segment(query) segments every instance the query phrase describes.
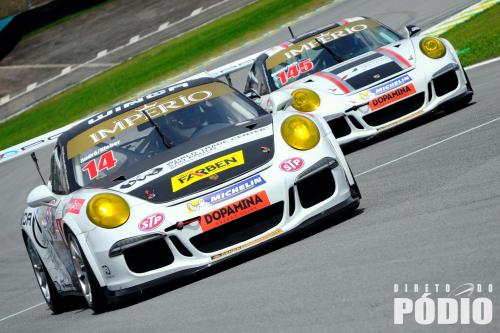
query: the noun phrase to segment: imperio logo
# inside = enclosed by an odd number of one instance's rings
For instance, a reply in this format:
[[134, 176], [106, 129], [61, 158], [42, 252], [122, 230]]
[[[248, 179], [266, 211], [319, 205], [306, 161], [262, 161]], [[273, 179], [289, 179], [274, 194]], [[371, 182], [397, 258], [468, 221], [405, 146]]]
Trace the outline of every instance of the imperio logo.
[[244, 158], [242, 150], [235, 152], [215, 159], [181, 173], [171, 178], [172, 187], [172, 191], [176, 192], [194, 183], [217, 174], [228, 169], [244, 164]]

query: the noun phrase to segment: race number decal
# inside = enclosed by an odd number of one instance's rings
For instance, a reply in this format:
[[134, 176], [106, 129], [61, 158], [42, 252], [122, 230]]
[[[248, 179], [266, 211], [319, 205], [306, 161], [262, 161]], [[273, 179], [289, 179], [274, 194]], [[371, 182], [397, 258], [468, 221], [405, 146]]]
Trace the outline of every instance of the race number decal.
[[96, 158], [90, 161], [83, 167], [82, 166], [82, 170], [88, 172], [89, 179], [92, 180], [96, 178], [99, 174], [101, 172], [105, 170], [109, 170], [113, 169], [116, 165], [117, 161], [114, 156], [113, 151], [108, 151], [99, 157], [98, 163]]
[[298, 77], [301, 74], [306, 73], [312, 70], [314, 66], [312, 61], [310, 60], [312, 59], [306, 59], [296, 63], [292, 64], [287, 68], [277, 74], [277, 76], [280, 80], [281, 85], [285, 85], [290, 79]]

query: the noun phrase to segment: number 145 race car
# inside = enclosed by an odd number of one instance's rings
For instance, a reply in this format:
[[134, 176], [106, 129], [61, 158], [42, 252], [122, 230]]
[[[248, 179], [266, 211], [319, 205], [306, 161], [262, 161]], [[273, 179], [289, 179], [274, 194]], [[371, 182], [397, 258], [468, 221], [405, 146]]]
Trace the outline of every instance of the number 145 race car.
[[[407, 39], [377, 21], [363, 16], [341, 20], [328, 26], [309, 32], [264, 52], [256, 58], [248, 76], [245, 93], [269, 111], [275, 110], [276, 100], [280, 100], [285, 93], [293, 96], [293, 103], [289, 108], [324, 116], [340, 144], [366, 139], [441, 107], [455, 107], [467, 104], [472, 99], [473, 89], [452, 45], [446, 39], [417, 35], [421, 28], [407, 25]], [[239, 67], [237, 61], [227, 68]]]
[[26, 209], [21, 223], [22, 233], [35, 274], [45, 300], [54, 313], [65, 309], [65, 295], [82, 294], [95, 312], [104, 311], [109, 303], [167, 280], [195, 272], [314, 222], [328, 214], [357, 209], [361, 195], [352, 174], [336, 140], [323, 118], [297, 112], [280, 112], [269, 114], [251, 100], [222, 82], [207, 77], [168, 87], [115, 107], [83, 121], [59, 137], [52, 154], [49, 184], [35, 187], [28, 196]]

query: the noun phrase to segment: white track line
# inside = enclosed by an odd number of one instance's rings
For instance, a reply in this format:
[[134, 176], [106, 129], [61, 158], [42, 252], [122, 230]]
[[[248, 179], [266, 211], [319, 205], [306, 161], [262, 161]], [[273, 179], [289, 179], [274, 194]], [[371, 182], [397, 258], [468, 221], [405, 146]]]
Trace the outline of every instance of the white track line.
[[495, 58], [478, 63], [464, 68], [465, 70], [469, 70], [486, 65], [496, 62], [500, 60], [500, 57], [496, 57], [498, 58]]
[[13, 317], [30, 310], [42, 305], [47, 304], [44, 302], [37, 304], [27, 308], [18, 312], [5, 317], [0, 319], [0, 323], [1, 322], [8, 319]]
[[489, 121], [474, 127], [468, 129], [461, 132], [439, 141], [402, 156], [382, 164], [355, 175], [356, 178], [363, 175], [374, 171], [401, 160], [414, 155], [418, 153], [429, 149], [443, 143], [468, 133], [485, 126], [497, 121], [500, 120], [500, 116], [496, 118]]

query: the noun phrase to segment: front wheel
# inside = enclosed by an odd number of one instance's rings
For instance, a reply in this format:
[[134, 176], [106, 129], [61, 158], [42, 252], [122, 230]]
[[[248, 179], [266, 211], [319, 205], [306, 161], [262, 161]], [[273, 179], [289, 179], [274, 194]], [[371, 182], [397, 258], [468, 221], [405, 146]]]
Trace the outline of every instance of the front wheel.
[[80, 246], [76, 237], [70, 231], [68, 237], [68, 242], [72, 260], [78, 282], [78, 286], [89, 306], [95, 313], [99, 313], [105, 311], [107, 307], [106, 299], [92, 270]]
[[27, 250], [37, 282], [39, 286], [43, 296], [48, 306], [54, 314], [60, 313], [64, 311], [66, 306], [64, 299], [59, 293], [56, 288], [51, 278], [36, 249], [34, 244], [28, 236], [23, 236]]

